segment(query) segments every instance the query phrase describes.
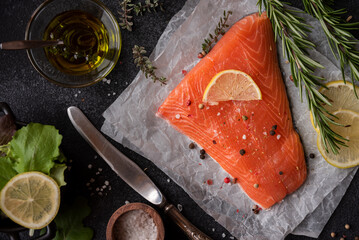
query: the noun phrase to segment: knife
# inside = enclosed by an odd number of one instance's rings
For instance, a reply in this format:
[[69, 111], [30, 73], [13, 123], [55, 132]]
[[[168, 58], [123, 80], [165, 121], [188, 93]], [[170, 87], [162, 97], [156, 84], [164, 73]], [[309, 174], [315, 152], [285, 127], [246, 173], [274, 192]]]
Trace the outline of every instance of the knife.
[[149, 177], [145, 174], [141, 168], [123, 154], [116, 148], [96, 129], [79, 108], [72, 106], [67, 109], [68, 115], [74, 127], [80, 134], [90, 145], [106, 162], [118, 176], [120, 176], [123, 180], [143, 197], [150, 202], [160, 208], [179, 226], [189, 239], [198, 240], [212, 240], [208, 236], [203, 233], [187, 220], [173, 204], [168, 203], [165, 197]]

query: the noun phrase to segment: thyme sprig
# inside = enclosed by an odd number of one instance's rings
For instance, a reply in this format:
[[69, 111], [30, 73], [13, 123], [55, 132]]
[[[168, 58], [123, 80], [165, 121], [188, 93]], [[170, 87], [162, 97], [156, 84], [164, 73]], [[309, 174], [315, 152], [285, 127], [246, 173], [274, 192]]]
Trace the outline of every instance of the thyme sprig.
[[154, 12], [158, 11], [155, 9], [159, 8], [162, 11], [164, 11], [163, 7], [163, 3], [161, 3], [157, 0], [153, 0], [153, 2], [150, 1], [152, 0], [146, 0], [144, 4], [140, 3], [134, 5], [134, 10], [137, 16], [139, 15], [143, 15], [143, 12], [147, 11], [148, 12]]
[[223, 16], [224, 17], [220, 17], [220, 19], [214, 31], [214, 34], [209, 33], [209, 38], [204, 39], [204, 43], [202, 44], [202, 48], [201, 57], [202, 57], [208, 53], [212, 48], [212, 44], [217, 42], [219, 39], [219, 37], [225, 34], [225, 29], [229, 27], [229, 26], [227, 23], [229, 16], [233, 14], [232, 13], [231, 11], [224, 11]]
[[145, 3], [143, 4], [140, 2], [136, 4], [132, 4], [132, 0], [124, 0], [120, 3], [121, 9], [122, 10], [118, 12], [120, 15], [120, 22], [119, 24], [122, 29], [125, 29], [129, 31], [133, 31], [132, 30], [133, 23], [131, 19], [133, 18], [132, 13], [134, 11], [137, 17], [139, 15], [143, 16], [143, 12], [156, 12], [158, 7], [161, 11], [164, 11], [163, 4], [157, 0], [145, 0]]
[[304, 19], [297, 15], [298, 11], [287, 8], [280, 0], [258, 0], [257, 5], [261, 14], [263, 5], [266, 9], [269, 17], [275, 34], [275, 38], [280, 37], [282, 42], [283, 50], [283, 55], [286, 56], [289, 62], [293, 80], [295, 86], [299, 88], [300, 97], [302, 100], [303, 88], [307, 99], [309, 109], [312, 113], [315, 125], [319, 128], [322, 143], [327, 151], [331, 150], [336, 155], [341, 146], [345, 146], [345, 138], [336, 133], [330, 128], [330, 124], [337, 124], [333, 119], [336, 117], [326, 111], [323, 105], [327, 104], [331, 105], [328, 99], [317, 90], [318, 86], [323, 86], [321, 82], [324, 79], [314, 74], [315, 68], [324, 68], [321, 64], [309, 57], [308, 50], [313, 49], [316, 45], [309, 40], [307, 36], [310, 27], [305, 23]]
[[139, 67], [142, 72], [144, 73], [146, 78], [151, 78], [154, 82], [158, 81], [162, 84], [166, 84], [167, 79], [164, 77], [159, 77], [154, 73], [157, 68], [153, 66], [152, 62], [144, 54], [148, 53], [147, 52], [144, 47], [136, 45], [132, 48], [133, 53], [134, 63], [135, 63], [137, 67]]
[[133, 4], [131, 4], [131, 0], [122, 0], [124, 1], [120, 2], [121, 10], [123, 11], [118, 11], [118, 12], [120, 15], [120, 22], [119, 24], [122, 29], [127, 29], [128, 31], [132, 31], [133, 22], [130, 20], [134, 17], [130, 15], [133, 9]]
[[[357, 81], [359, 81], [359, 51], [357, 51], [355, 47], [358, 42], [356, 41], [354, 37], [349, 31], [358, 29], [359, 23], [350, 23], [346, 21], [341, 16], [346, 13], [345, 9], [334, 10], [331, 6], [333, 4], [333, 0], [328, 0], [324, 1], [320, 0], [302, 0], [306, 11], [314, 17], [318, 19], [326, 35], [329, 45], [334, 56], [339, 59], [342, 75], [344, 82], [346, 81], [345, 74], [345, 66], [349, 66], [351, 74], [351, 78], [353, 85]], [[356, 88], [353, 88], [355, 95], [358, 97], [356, 90]]]

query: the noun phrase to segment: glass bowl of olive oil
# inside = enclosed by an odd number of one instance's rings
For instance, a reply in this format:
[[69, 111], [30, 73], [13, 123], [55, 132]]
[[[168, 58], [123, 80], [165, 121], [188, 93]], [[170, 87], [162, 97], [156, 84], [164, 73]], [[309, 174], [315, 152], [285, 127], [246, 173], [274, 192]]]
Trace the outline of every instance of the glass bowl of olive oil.
[[27, 26], [25, 37], [26, 40], [62, 40], [64, 44], [50, 47], [30, 49], [27, 52], [30, 61], [37, 71], [45, 78], [54, 83], [64, 87], [83, 87], [91, 85], [99, 81], [109, 74], [116, 64], [120, 55], [121, 47], [121, 37], [119, 25], [111, 12], [104, 4], [97, 0], [47, 0], [38, 7], [33, 14]]

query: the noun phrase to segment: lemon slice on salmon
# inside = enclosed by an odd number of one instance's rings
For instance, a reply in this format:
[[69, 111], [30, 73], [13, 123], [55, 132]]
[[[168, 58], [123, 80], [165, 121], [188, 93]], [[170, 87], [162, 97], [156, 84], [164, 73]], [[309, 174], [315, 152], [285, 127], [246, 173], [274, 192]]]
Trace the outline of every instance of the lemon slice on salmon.
[[328, 163], [336, 167], [341, 168], [346, 168], [353, 167], [359, 165], [359, 113], [349, 110], [338, 110], [332, 114], [340, 119], [336, 121], [344, 126], [340, 126], [331, 124], [331, 129], [350, 141], [346, 142], [349, 147], [341, 147], [337, 155], [333, 154], [330, 150], [328, 153], [325, 149], [321, 140], [321, 136], [322, 135], [318, 134], [317, 139], [317, 145], [319, 150], [321, 154]]
[[[353, 90], [354, 87], [352, 83], [348, 82], [344, 83], [343, 79], [338, 81], [334, 81], [330, 82], [325, 85], [327, 88], [322, 87], [318, 91], [326, 96], [327, 96], [332, 105], [325, 105], [324, 108], [329, 112], [333, 112], [338, 111], [344, 109], [350, 110], [359, 113], [359, 99], [357, 99]], [[319, 129], [315, 127], [314, 121], [312, 113], [310, 113], [311, 122], [316, 131], [319, 132]], [[359, 87], [355, 86], [358, 94], [359, 94]]]
[[60, 190], [58, 184], [49, 176], [39, 172], [27, 172], [16, 175], [8, 182], [1, 191], [0, 196], [0, 208], [8, 217], [16, 223], [24, 227], [31, 229], [41, 229], [49, 224], [55, 217], [58, 211], [60, 204]]
[[223, 101], [236, 100], [244, 101], [255, 100], [262, 100], [262, 95], [260, 89], [250, 76], [247, 74], [238, 70], [224, 70], [215, 75], [211, 80], [207, 86], [204, 92], [203, 97], [203, 102], [214, 103]]

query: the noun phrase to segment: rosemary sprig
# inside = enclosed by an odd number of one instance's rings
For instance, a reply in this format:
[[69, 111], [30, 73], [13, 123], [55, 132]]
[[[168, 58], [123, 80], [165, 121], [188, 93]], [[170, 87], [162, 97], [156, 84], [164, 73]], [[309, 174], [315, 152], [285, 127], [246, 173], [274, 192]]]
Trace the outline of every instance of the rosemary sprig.
[[202, 57], [208, 53], [212, 48], [212, 44], [217, 42], [219, 39], [219, 37], [225, 34], [225, 29], [229, 27], [229, 26], [227, 23], [227, 21], [230, 15], [232, 15], [232, 12], [230, 11], [224, 11], [223, 16], [224, 17], [220, 17], [220, 20], [217, 25], [214, 31], [214, 35], [210, 33], [209, 36], [209, 38], [204, 39], [204, 43], [202, 45], [202, 52], [199, 54], [201, 58]]
[[120, 22], [119, 24], [122, 29], [127, 29], [128, 31], [132, 31], [133, 22], [130, 20], [133, 18], [132, 13], [133, 10], [137, 16], [140, 15], [142, 16], [144, 11], [151, 12], [156, 12], [157, 7], [158, 9], [159, 7], [161, 11], [164, 11], [163, 7], [163, 3], [160, 3], [159, 0], [149, 0], [145, 0], [145, 3], [143, 4], [140, 2], [136, 4], [130, 3], [133, 1], [131, 0], [124, 0], [120, 3], [121, 9], [122, 10], [118, 12], [120, 15]]
[[141, 3], [141, 2], [135, 5], [134, 6], [134, 10], [137, 16], [144, 14], [142, 13], [146, 11], [150, 13], [152, 8], [152, 11], [156, 12], [156, 9], [159, 7], [161, 11], [164, 11], [163, 7], [163, 3], [161, 3], [157, 0], [153, 0], [153, 2], [150, 1], [152, 0], [146, 0], [144, 4]]
[[305, 95], [308, 101], [308, 105], [309, 109], [312, 113], [315, 125], [318, 126], [323, 144], [327, 152], [329, 149], [335, 154], [337, 154], [340, 146], [345, 146], [345, 138], [336, 133], [330, 128], [330, 124], [338, 124], [332, 119], [336, 117], [326, 111], [323, 106], [325, 104], [331, 105], [328, 99], [317, 90], [318, 86], [322, 86], [321, 81], [325, 79], [313, 74], [316, 68], [324, 68], [321, 64], [310, 58], [307, 51], [316, 47], [312, 42], [308, 40], [307, 35], [310, 26], [305, 23], [304, 19], [295, 14], [299, 11], [295, 11], [285, 7], [280, 0], [258, 0], [257, 4], [259, 8], [259, 12], [262, 12], [262, 6], [265, 6], [273, 27], [276, 40], [278, 35], [282, 39], [283, 54], [289, 60], [293, 81], [296, 87], [298, 87], [300, 96], [302, 100], [303, 86], [305, 91]]
[[144, 56], [147, 52], [144, 47], [135, 45], [132, 50], [133, 52], [134, 63], [135, 63], [137, 67], [140, 67], [140, 70], [144, 73], [146, 78], [150, 78], [149, 77], [155, 82], [158, 81], [162, 84], [166, 84], [167, 79], [164, 77], [157, 77], [155, 73], [155, 71], [157, 68], [153, 66], [152, 62], [150, 61], [148, 57]]
[[[351, 74], [352, 83], [355, 84], [356, 81], [359, 81], [359, 51], [356, 50], [355, 46], [358, 42], [356, 41], [354, 37], [349, 31], [358, 29], [359, 23], [350, 23], [345, 21], [341, 16], [346, 13], [345, 9], [334, 10], [331, 6], [333, 4], [333, 0], [302, 0], [306, 11], [314, 17], [318, 19], [325, 33], [330, 47], [333, 54], [337, 59], [339, 58], [342, 74], [344, 82], [346, 81], [344, 72], [345, 66], [349, 66]], [[358, 97], [356, 90], [356, 88], [353, 88], [356, 96]]]

